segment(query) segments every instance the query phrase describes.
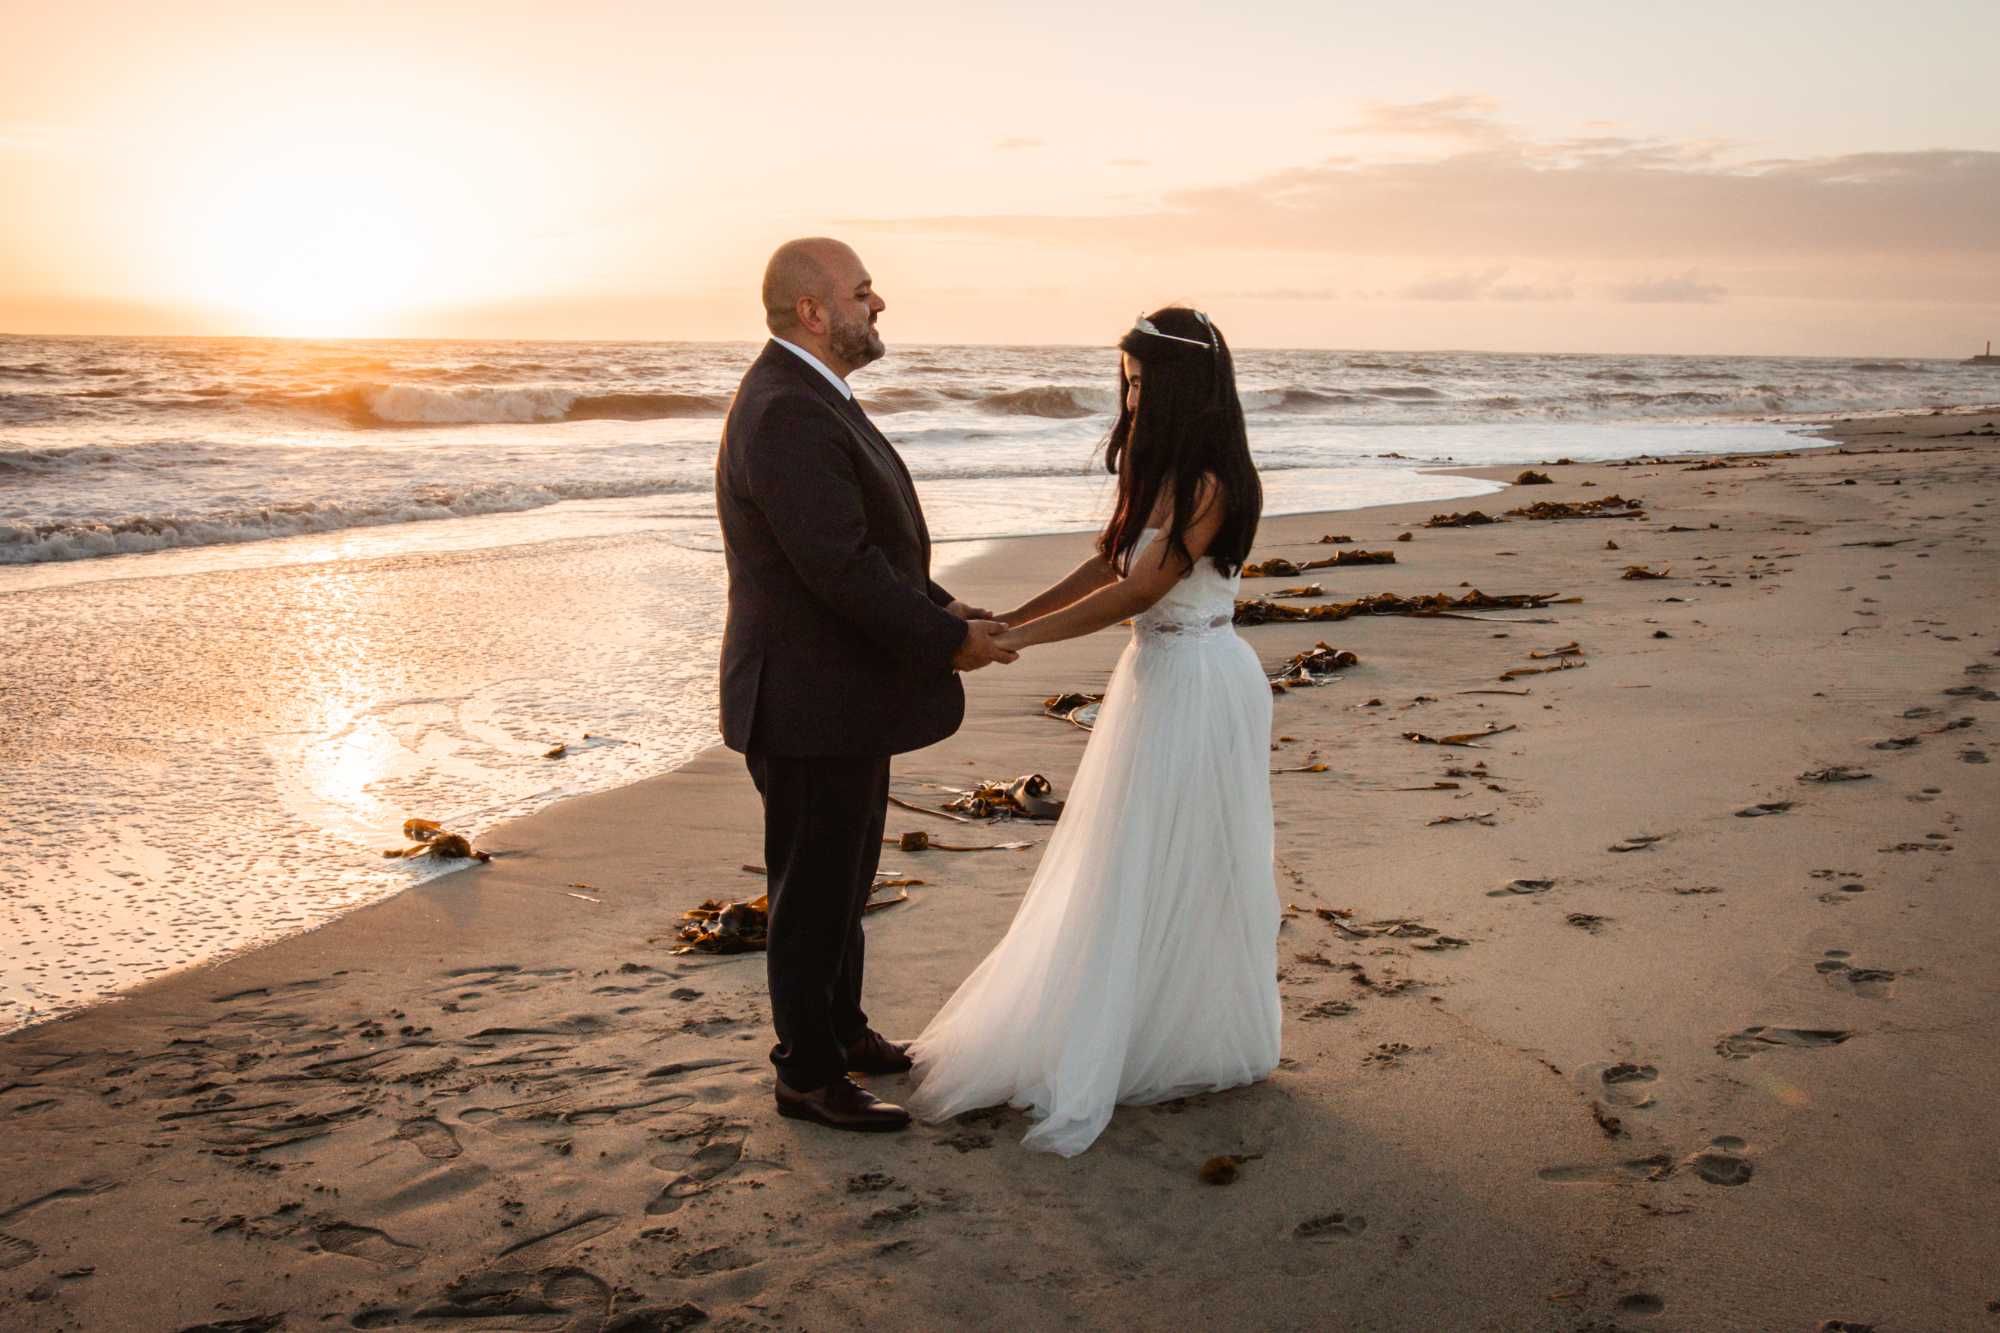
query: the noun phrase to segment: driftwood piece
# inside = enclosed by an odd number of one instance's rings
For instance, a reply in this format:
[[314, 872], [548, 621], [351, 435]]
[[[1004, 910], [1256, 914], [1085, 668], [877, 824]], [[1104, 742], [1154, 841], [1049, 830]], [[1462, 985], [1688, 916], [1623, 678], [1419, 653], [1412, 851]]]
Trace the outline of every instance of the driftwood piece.
[[1075, 692], [1066, 692], [1045, 698], [1042, 709], [1044, 715], [1069, 722], [1085, 730], [1093, 729], [1104, 695]]
[[1647, 580], [1664, 579], [1670, 577], [1671, 565], [1663, 566], [1660, 570], [1656, 571], [1645, 565], [1628, 565], [1620, 577], [1625, 580]]
[[1423, 524], [1428, 528], [1450, 528], [1483, 525], [1501, 522], [1501, 519], [1475, 509], [1467, 512], [1453, 512], [1446, 514], [1435, 514]]
[[1531, 650], [1528, 656], [1534, 660], [1543, 660], [1583, 656], [1583, 651], [1575, 640], [1548, 650]]
[[956, 845], [938, 842], [932, 839], [929, 833], [921, 830], [905, 831], [896, 837], [882, 839], [884, 846], [893, 846], [904, 852], [942, 851], [949, 852], [970, 852], [1023, 849], [1033, 845], [1026, 841], [1014, 841], [997, 844], [969, 845]]
[[903, 809], [963, 824], [977, 822], [949, 812], [913, 803], [897, 796], [892, 795], [887, 798], [889, 803]]
[[1543, 667], [1516, 667], [1502, 673], [1499, 679], [1503, 681], [1513, 680], [1522, 676], [1555, 672], [1582, 668], [1589, 666], [1587, 662], [1573, 658], [1559, 658], [1552, 665]]
[[490, 861], [490, 854], [473, 848], [466, 836], [446, 831], [435, 821], [413, 818], [404, 821], [403, 836], [414, 844], [408, 847], [387, 849], [383, 852], [384, 857], [405, 859], [428, 855], [438, 860], [473, 859], [483, 863]]
[[1281, 666], [1266, 673], [1275, 689], [1325, 684], [1338, 671], [1358, 664], [1358, 656], [1351, 651], [1339, 650], [1321, 640], [1314, 648], [1296, 654]]
[[1306, 599], [1324, 597], [1326, 593], [1322, 585], [1314, 583], [1312, 584], [1300, 585], [1274, 590], [1269, 596], [1276, 598]]
[[[711, 898], [682, 913], [682, 924], [676, 933], [681, 944], [670, 952], [677, 954], [696, 952], [724, 955], [765, 950], [768, 930], [768, 895], [760, 895], [752, 900], [732, 901]], [[877, 911], [908, 899], [907, 886], [923, 881], [882, 877], [873, 885], [863, 913]], [[892, 896], [877, 896], [894, 889]]]
[[1354, 565], [1395, 564], [1395, 554], [1390, 551], [1353, 550], [1336, 552], [1330, 556], [1298, 563], [1282, 557], [1273, 557], [1264, 561], [1247, 563], [1242, 568], [1242, 578], [1294, 577], [1316, 570]]
[[945, 803], [944, 809], [978, 820], [1005, 818], [1022, 818], [1053, 821], [1060, 816], [1064, 802], [1054, 798], [1052, 784], [1042, 774], [1027, 774], [1010, 781], [987, 781]]
[[1470, 748], [1481, 748], [1476, 745], [1477, 741], [1517, 729], [1519, 724], [1510, 724], [1506, 726], [1490, 726], [1482, 731], [1455, 734], [1437, 737], [1414, 731], [1403, 733], [1405, 739], [1413, 742], [1446, 746], [1460, 746]]
[[1538, 501], [1531, 505], [1506, 511], [1509, 516], [1518, 516], [1534, 520], [1551, 520], [1575, 518], [1628, 518], [1643, 517], [1643, 501], [1612, 495], [1598, 500], [1573, 502]]
[[1264, 599], [1237, 601], [1234, 620], [1239, 626], [1279, 622], [1343, 620], [1356, 615], [1398, 615], [1420, 617], [1446, 616], [1475, 610], [1541, 608], [1557, 600], [1554, 594], [1516, 594], [1488, 595], [1475, 589], [1456, 597], [1443, 592], [1409, 598], [1386, 592], [1350, 601], [1306, 608], [1290, 606]]
[[1325, 534], [1318, 539], [1318, 544], [1337, 545], [1350, 543], [1354, 540], [1351, 536], [1344, 534]]

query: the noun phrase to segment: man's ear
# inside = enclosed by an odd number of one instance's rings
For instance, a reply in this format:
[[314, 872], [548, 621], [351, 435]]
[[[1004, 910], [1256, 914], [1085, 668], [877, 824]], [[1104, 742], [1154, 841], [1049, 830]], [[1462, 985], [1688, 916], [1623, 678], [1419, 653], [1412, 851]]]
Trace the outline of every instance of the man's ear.
[[809, 296], [803, 296], [796, 301], [794, 309], [799, 325], [811, 333], [818, 334], [825, 332], [823, 314], [816, 299]]

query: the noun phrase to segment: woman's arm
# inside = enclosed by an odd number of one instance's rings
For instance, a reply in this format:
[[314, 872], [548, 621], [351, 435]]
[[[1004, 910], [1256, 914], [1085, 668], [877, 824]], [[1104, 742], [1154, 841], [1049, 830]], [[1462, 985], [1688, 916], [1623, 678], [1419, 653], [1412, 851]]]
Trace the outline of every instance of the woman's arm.
[[1184, 535], [1190, 559], [1184, 561], [1162, 541], [1135, 556], [1132, 572], [1053, 612], [1028, 621], [995, 636], [994, 642], [1014, 652], [1036, 644], [1054, 642], [1089, 634], [1143, 612], [1171, 590], [1204, 555], [1220, 527], [1224, 508], [1214, 502], [1216, 486], [1205, 479], [1196, 495], [1196, 519]]
[[1094, 553], [1061, 580], [1017, 608], [993, 617], [1011, 626], [1016, 626], [1065, 607], [1094, 591], [1116, 581], [1118, 576], [1108, 561], [1100, 554]]

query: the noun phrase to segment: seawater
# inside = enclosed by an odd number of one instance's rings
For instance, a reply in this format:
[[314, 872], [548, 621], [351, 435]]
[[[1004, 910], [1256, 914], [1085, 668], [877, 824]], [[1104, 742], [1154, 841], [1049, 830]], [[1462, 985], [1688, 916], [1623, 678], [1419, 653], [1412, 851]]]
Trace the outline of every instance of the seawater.
[[[45, 1019], [155, 976], [315, 925], [435, 871], [380, 856], [412, 814], [476, 834], [504, 819], [673, 768], [713, 742], [714, 672], [723, 590], [709, 479], [720, 418], [755, 345], [345, 342], [0, 337], [0, 933], [0, 1029]], [[1794, 442], [1784, 423], [1824, 414], [1970, 405], [1996, 396], [1992, 378], [1942, 363], [1243, 351], [1238, 368], [1271, 513], [1467, 498], [1493, 488], [1425, 467], [1777, 447]], [[1111, 495], [1098, 455], [1115, 394], [1114, 354], [1102, 348], [901, 348], [854, 378], [862, 399], [911, 464], [945, 562], [981, 537], [1094, 528]], [[588, 910], [552, 882], [550, 910]], [[667, 900], [704, 896], [704, 885], [661, 885]]]

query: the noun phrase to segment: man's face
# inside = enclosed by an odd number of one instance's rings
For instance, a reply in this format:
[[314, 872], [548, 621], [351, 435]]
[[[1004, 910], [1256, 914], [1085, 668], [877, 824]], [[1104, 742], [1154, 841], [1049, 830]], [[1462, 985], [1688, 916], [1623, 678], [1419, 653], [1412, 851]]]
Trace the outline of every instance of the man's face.
[[830, 350], [851, 369], [857, 369], [883, 357], [886, 349], [875, 326], [877, 317], [886, 307], [886, 302], [874, 291], [871, 278], [856, 254], [849, 251], [834, 258], [827, 266], [830, 287], [825, 306]]

